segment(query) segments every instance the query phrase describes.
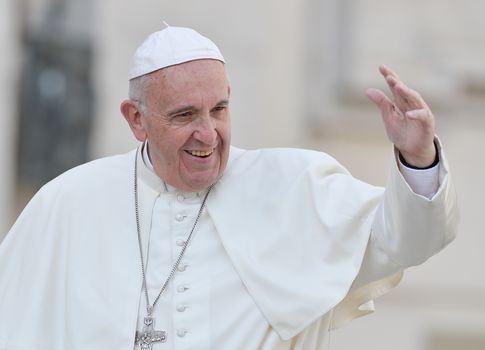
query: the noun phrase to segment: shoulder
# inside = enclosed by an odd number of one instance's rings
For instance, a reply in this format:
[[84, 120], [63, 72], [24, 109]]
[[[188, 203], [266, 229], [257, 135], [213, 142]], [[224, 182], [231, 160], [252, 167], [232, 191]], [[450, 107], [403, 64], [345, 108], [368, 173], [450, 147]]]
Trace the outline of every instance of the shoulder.
[[39, 191], [34, 198], [39, 196], [48, 197], [64, 195], [73, 196], [84, 196], [94, 193], [101, 194], [109, 192], [110, 188], [117, 187], [122, 184], [126, 184], [132, 178], [135, 150], [128, 153], [97, 159], [73, 168], [60, 175], [43, 186]]
[[323, 152], [313, 150], [293, 148], [267, 148], [252, 150], [246, 150], [235, 147], [231, 147], [231, 154], [228, 166], [228, 172], [232, 173], [251, 169], [252, 168], [263, 168], [287, 172], [304, 172], [310, 169], [318, 169], [327, 173], [339, 173], [348, 174], [347, 170], [336, 160], [329, 155]]

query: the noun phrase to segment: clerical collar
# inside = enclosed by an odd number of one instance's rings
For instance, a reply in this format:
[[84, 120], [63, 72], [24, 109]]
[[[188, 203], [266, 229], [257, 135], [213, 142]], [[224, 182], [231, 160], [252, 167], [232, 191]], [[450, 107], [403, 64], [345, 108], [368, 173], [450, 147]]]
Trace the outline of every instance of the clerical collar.
[[148, 142], [144, 142], [142, 146], [142, 150], [143, 160], [146, 166], [152, 171], [154, 171], [153, 165], [152, 165], [150, 157], [148, 151]]

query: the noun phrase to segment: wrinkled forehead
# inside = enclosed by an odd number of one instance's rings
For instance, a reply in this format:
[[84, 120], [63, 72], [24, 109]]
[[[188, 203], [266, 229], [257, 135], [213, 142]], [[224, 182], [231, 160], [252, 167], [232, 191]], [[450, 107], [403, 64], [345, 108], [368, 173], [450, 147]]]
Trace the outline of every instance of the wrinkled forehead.
[[159, 104], [169, 104], [176, 103], [187, 104], [192, 103], [201, 98], [212, 101], [213, 100], [228, 99], [229, 87], [225, 66], [221, 61], [210, 59], [200, 59], [164, 68], [150, 74], [150, 80], [148, 96], [152, 103]]

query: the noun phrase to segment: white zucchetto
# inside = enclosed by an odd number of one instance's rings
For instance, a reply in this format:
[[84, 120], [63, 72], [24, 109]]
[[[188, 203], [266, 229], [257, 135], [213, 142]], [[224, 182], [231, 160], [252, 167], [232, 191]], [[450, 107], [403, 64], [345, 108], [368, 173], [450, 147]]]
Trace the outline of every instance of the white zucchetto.
[[157, 32], [152, 33], [141, 45], [136, 51], [133, 57], [132, 65], [129, 71], [129, 80], [133, 79], [160, 69], [190, 61], [201, 59], [213, 59], [218, 60], [224, 63], [224, 59], [220, 51], [214, 43], [194, 30], [189, 28], [167, 26], [167, 28]]

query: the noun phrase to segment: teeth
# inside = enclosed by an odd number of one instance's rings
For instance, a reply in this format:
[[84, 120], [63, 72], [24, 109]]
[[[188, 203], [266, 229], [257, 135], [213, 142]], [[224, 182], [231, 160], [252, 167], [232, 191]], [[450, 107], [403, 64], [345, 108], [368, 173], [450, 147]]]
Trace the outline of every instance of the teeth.
[[193, 151], [189, 151], [190, 154], [194, 156], [203, 157], [210, 155], [213, 151], [214, 150], [204, 151], [195, 150]]

